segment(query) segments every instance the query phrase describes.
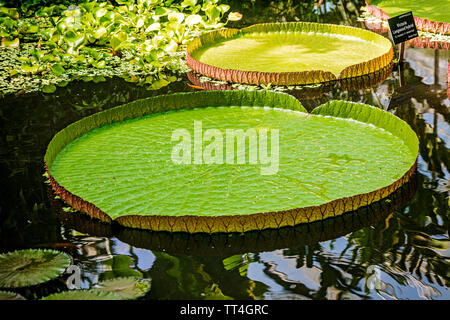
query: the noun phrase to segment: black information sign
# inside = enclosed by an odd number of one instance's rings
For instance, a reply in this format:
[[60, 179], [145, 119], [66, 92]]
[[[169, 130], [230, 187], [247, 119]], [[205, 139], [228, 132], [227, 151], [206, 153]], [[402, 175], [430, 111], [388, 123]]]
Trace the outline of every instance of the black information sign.
[[394, 44], [398, 44], [414, 38], [418, 37], [417, 31], [412, 12], [408, 12], [401, 15], [388, 19], [388, 23]]

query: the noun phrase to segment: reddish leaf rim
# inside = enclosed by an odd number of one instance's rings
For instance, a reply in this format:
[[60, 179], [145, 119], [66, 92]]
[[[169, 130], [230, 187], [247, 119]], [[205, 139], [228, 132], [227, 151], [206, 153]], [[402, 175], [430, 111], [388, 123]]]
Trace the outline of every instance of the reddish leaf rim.
[[81, 232], [100, 237], [114, 237], [133, 246], [146, 249], [160, 251], [164, 249], [171, 253], [180, 253], [198, 256], [217, 255], [218, 250], [226, 255], [241, 254], [247, 252], [270, 251], [297, 245], [307, 245], [323, 241], [332, 240], [360, 229], [375, 224], [409, 203], [416, 193], [417, 187], [417, 174], [414, 174], [407, 183], [387, 197], [368, 206], [349, 212], [337, 217], [280, 229], [268, 229], [260, 231], [250, 231], [243, 234], [233, 233], [217, 233], [213, 234], [173, 232], [154, 232], [133, 228], [115, 228], [111, 225], [106, 223], [91, 221], [87, 215], [82, 215], [64, 212], [61, 201], [56, 199], [50, 186], [48, 190], [48, 194], [52, 208], [57, 214], [60, 221], [72, 228]]
[[[340, 79], [336, 81], [336, 84], [346, 90], [354, 91], [371, 88], [375, 85], [384, 81], [391, 75], [393, 69], [393, 65], [392, 63], [376, 72], [352, 78]], [[322, 96], [333, 88], [333, 83], [327, 83], [314, 87], [310, 87], [306, 86], [299, 89], [295, 89], [283, 91], [284, 92], [294, 96], [298, 99], [303, 100], [314, 99]], [[240, 90], [229, 83], [223, 84], [216, 84], [210, 81], [206, 81], [202, 82], [199, 75], [192, 71], [187, 73], [188, 80], [195, 86], [207, 91], [220, 90]]]
[[[432, 40], [432, 38], [425, 36], [421, 36], [407, 41], [407, 44], [413, 47], [425, 49], [444, 50], [450, 50], [450, 43], [445, 41], [440, 41]], [[364, 23], [367, 29], [368, 29], [379, 34], [383, 34], [389, 32], [389, 29], [386, 27], [384, 27], [382, 22], [376, 23], [365, 21]]]

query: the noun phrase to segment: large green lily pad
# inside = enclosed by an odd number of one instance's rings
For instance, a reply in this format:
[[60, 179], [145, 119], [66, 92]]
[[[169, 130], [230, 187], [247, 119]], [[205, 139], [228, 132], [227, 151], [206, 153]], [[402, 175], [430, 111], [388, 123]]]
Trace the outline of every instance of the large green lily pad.
[[[115, 220], [126, 226], [156, 230], [197, 232], [244, 231], [278, 227], [323, 219], [370, 204], [390, 194], [407, 181], [414, 170], [418, 151], [418, 140], [411, 128], [404, 122], [391, 114], [371, 106], [341, 101], [333, 101], [317, 108], [309, 115], [298, 100], [286, 94], [258, 91], [213, 91], [207, 92], [176, 94], [145, 99], [99, 113], [75, 123], [58, 133], [50, 143], [45, 158], [51, 183], [56, 193], [75, 208], [105, 221]], [[267, 141], [267, 151], [261, 143], [252, 145], [246, 140], [241, 159], [237, 152], [239, 146], [225, 134], [227, 129], [256, 134], [258, 143]], [[190, 156], [185, 158], [186, 153], [180, 151], [180, 132], [191, 137]], [[250, 154], [256, 148], [257, 159], [251, 163]], [[225, 145], [231, 141], [235, 148], [232, 152]], [[266, 150], [266, 163], [261, 156], [261, 150]]]
[[446, 34], [450, 34], [450, 0], [380, 0], [373, 0], [371, 1], [366, 1], [367, 7], [372, 14], [382, 19], [386, 20], [392, 17], [411, 11], [414, 16], [416, 25], [419, 30]]
[[45, 282], [56, 278], [62, 274], [71, 263], [71, 258], [66, 254], [55, 250], [43, 249], [25, 249], [6, 253], [0, 255], [0, 287], [7, 288], [14, 288], [30, 286]]
[[391, 63], [393, 55], [392, 43], [388, 39], [369, 31], [346, 26], [301, 22], [296, 23], [283, 23], [261, 24], [241, 29], [229, 29], [219, 30], [204, 34], [191, 42], [187, 49], [187, 63], [194, 71], [212, 78], [231, 82], [253, 84], [266, 84], [270, 83], [279, 85], [307, 84], [331, 81], [340, 78], [350, 78], [374, 72], [385, 67]]
[[376, 6], [381, 9], [385, 12], [392, 17], [411, 11], [412, 11], [414, 16], [415, 16], [433, 21], [444, 22], [450, 22], [450, 0], [413, 0], [415, 1], [407, 0], [372, 0], [374, 1], [369, 1], [370, 5]]

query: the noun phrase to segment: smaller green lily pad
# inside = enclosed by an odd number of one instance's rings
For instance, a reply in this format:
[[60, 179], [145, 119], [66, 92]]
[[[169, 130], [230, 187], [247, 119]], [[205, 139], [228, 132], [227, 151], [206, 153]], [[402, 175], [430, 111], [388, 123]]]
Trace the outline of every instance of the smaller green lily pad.
[[96, 286], [96, 290], [108, 292], [113, 292], [119, 295], [125, 299], [135, 299], [143, 296], [150, 290], [151, 284], [149, 280], [140, 279], [133, 277], [122, 277], [106, 280], [101, 282]]
[[80, 290], [66, 291], [49, 295], [49, 296], [43, 298], [40, 300], [122, 300], [121, 296], [117, 294], [112, 292], [100, 291], [93, 289], [88, 290]]
[[24, 297], [17, 293], [6, 291], [0, 291], [0, 300], [26, 300]]
[[71, 258], [66, 254], [55, 250], [45, 249], [27, 249], [6, 253], [0, 255], [0, 287], [7, 288], [14, 288], [30, 286], [42, 283], [56, 278], [62, 274], [71, 263]]

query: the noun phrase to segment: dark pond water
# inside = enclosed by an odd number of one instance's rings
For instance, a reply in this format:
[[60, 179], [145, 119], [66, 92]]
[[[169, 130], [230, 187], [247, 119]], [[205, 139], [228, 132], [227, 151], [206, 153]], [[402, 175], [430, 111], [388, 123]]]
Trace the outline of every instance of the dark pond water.
[[[331, 99], [341, 99], [372, 104], [393, 113], [410, 124], [420, 138], [420, 153], [417, 172], [410, 183], [387, 199], [369, 207], [332, 220], [291, 228], [238, 235], [190, 235], [147, 232], [106, 225], [77, 214], [64, 212], [62, 203], [54, 198], [44, 178], [43, 158], [47, 144], [56, 132], [85, 116], [127, 102], [158, 94], [195, 90], [186, 75], [168, 87], [157, 91], [150, 91], [116, 78], [100, 83], [74, 82], [50, 95], [37, 93], [6, 97], [0, 100], [0, 178], [0, 252], [26, 248], [55, 248], [71, 254], [82, 271], [82, 288], [88, 288], [107, 276], [137, 275], [152, 280], [152, 289], [143, 299], [207, 299], [220, 298], [249, 299], [449, 299], [450, 266], [449, 218], [450, 162], [450, 101], [447, 95], [446, 71], [449, 51], [440, 50], [406, 48], [406, 61], [401, 70], [396, 68], [377, 84], [367, 82], [365, 86], [331, 85], [319, 90], [305, 89], [294, 93], [309, 110]], [[246, 16], [240, 25], [284, 19], [282, 14], [258, 14], [268, 9], [259, 8], [249, 15], [250, 8], [233, 8]], [[51, 282], [33, 293], [25, 292], [28, 297], [37, 297], [66, 289], [62, 282]], [[321, 17], [321, 21], [332, 22], [344, 18], [335, 14]], [[293, 16], [286, 12], [286, 20], [293, 20]]]

